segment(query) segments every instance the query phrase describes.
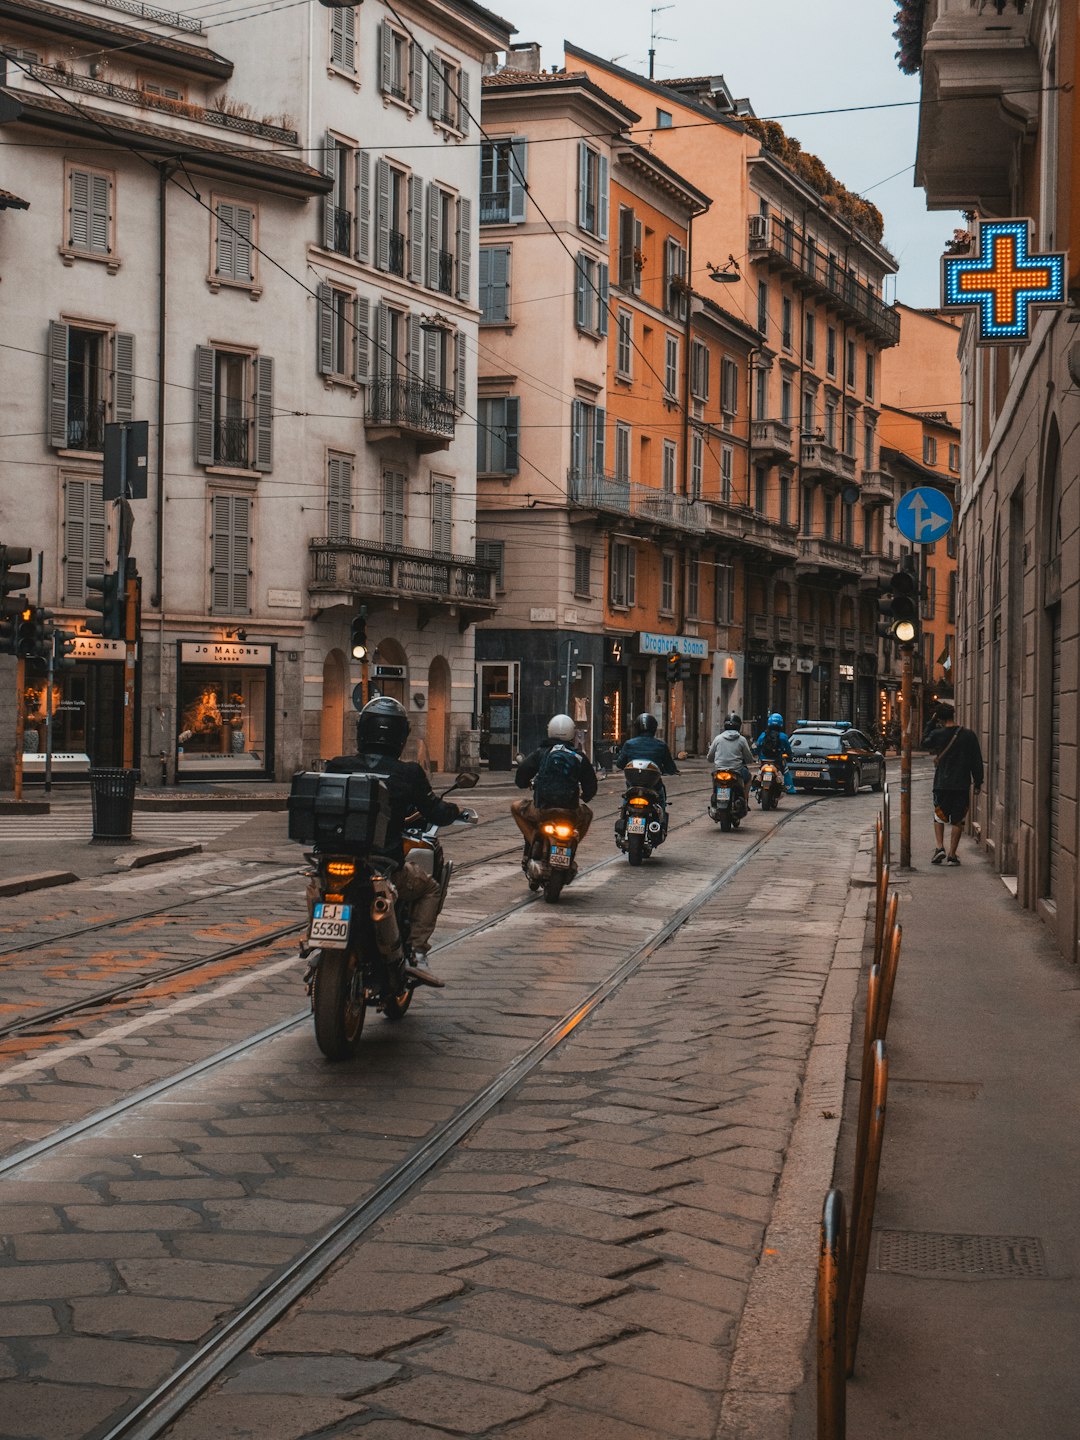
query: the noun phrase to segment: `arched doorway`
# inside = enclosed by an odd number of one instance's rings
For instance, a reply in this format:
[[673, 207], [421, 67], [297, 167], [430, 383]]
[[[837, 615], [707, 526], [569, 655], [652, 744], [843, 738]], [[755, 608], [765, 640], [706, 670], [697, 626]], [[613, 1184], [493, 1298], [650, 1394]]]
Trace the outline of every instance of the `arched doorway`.
[[451, 672], [447, 660], [441, 656], [436, 656], [429, 667], [428, 684], [428, 709], [427, 742], [432, 769], [439, 772], [446, 772], [454, 767], [447, 753], [449, 738], [449, 723], [451, 703]]
[[322, 704], [320, 720], [319, 754], [321, 759], [327, 760], [353, 749], [353, 737], [345, 738], [344, 731], [347, 672], [344, 654], [338, 649], [331, 649], [324, 659], [322, 681]]

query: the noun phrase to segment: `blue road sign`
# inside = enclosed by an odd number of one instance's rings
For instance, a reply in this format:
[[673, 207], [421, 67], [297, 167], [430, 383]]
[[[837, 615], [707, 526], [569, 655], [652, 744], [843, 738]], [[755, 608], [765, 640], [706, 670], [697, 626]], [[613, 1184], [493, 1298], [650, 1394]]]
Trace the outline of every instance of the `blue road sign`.
[[930, 544], [943, 537], [952, 526], [954, 515], [952, 504], [946, 495], [933, 487], [921, 486], [909, 491], [897, 505], [895, 518], [898, 530], [908, 540], [916, 544]]

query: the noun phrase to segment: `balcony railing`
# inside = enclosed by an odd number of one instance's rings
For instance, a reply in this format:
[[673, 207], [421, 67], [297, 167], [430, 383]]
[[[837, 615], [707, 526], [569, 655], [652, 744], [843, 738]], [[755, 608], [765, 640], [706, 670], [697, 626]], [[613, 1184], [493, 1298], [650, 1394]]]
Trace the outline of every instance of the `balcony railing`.
[[104, 447], [105, 407], [104, 401], [88, 401], [69, 399], [67, 414], [67, 449], [100, 452]]
[[504, 224], [509, 223], [510, 215], [510, 199], [509, 190], [503, 191], [482, 191], [480, 195], [480, 224]]
[[855, 548], [833, 540], [805, 536], [799, 538], [799, 551], [797, 567], [812, 571], [829, 572], [847, 577], [860, 577], [862, 572], [862, 554]]
[[388, 267], [390, 272], [404, 277], [405, 269], [405, 233], [395, 230], [389, 230], [389, 250]]
[[494, 611], [494, 569], [479, 564], [468, 557], [439, 555], [426, 551], [353, 539], [316, 538], [310, 541], [311, 567], [310, 592], [324, 594], [405, 596], [419, 603], [439, 603]]
[[793, 443], [793, 433], [791, 425], [779, 420], [764, 419], [751, 422], [751, 448], [755, 452], [791, 457]]
[[748, 250], [753, 256], [777, 261], [814, 285], [817, 289], [842, 306], [853, 320], [866, 326], [882, 345], [893, 345], [899, 341], [900, 319], [894, 307], [886, 305], [868, 285], [849, 274], [817, 249], [808, 245], [805, 237], [782, 226], [770, 224], [762, 216], [750, 216]]
[[366, 421], [369, 426], [393, 426], [422, 435], [453, 438], [456, 426], [456, 409], [453, 394], [420, 382], [394, 377], [377, 379], [369, 384]]
[[710, 533], [720, 536], [745, 550], [770, 561], [786, 563], [794, 560], [797, 554], [795, 531], [790, 525], [778, 523], [755, 511], [749, 506], [711, 500], [709, 504], [710, 516]]
[[688, 497], [658, 490], [600, 472], [571, 470], [568, 474], [568, 494], [571, 502], [581, 506], [651, 522], [704, 535], [707, 525], [707, 514], [705, 505]]
[[864, 469], [862, 473], [860, 489], [862, 501], [869, 503], [889, 503], [893, 498], [893, 488], [891, 479], [887, 473], [882, 471]]
[[438, 253], [437, 276], [437, 287], [440, 292], [448, 295], [452, 294], [454, 266], [454, 253], [441, 250]]
[[803, 439], [800, 450], [800, 461], [804, 479], [809, 479], [816, 475], [838, 479], [843, 478], [854, 478], [854, 461], [843, 455], [834, 446], [819, 440]]
[[247, 468], [249, 461], [249, 422], [243, 418], [232, 417], [220, 419], [216, 422], [214, 458], [217, 465], [230, 467]]
[[332, 206], [333, 250], [338, 253], [348, 255], [352, 253], [351, 247], [352, 235], [352, 216], [350, 211], [337, 206]]

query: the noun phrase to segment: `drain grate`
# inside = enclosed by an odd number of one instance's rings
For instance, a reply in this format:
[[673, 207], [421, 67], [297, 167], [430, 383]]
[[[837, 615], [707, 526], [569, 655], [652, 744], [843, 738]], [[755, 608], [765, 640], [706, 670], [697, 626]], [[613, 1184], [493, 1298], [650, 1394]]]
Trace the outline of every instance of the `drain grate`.
[[897, 1231], [878, 1231], [876, 1239], [875, 1269], [882, 1272], [934, 1276], [941, 1278], [1046, 1278], [1045, 1260], [1041, 1240], [1032, 1237]]

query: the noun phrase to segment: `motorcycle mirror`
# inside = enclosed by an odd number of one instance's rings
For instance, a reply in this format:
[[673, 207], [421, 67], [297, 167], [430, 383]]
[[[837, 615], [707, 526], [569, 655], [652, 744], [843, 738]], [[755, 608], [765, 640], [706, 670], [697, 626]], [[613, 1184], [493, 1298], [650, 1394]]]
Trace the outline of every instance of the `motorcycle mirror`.
[[474, 771], [462, 771], [456, 776], [454, 789], [469, 789], [473, 788], [478, 784], [479, 778], [478, 772]]

